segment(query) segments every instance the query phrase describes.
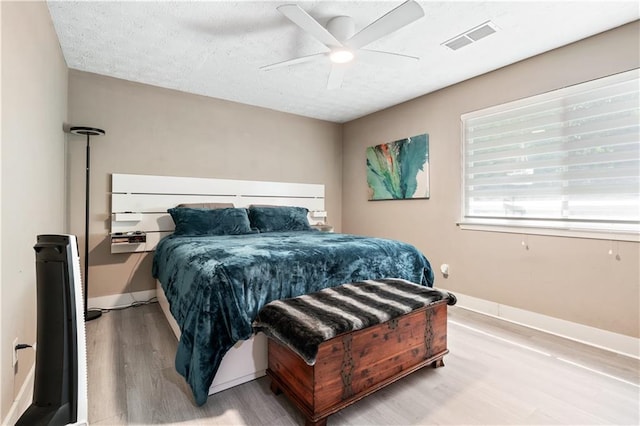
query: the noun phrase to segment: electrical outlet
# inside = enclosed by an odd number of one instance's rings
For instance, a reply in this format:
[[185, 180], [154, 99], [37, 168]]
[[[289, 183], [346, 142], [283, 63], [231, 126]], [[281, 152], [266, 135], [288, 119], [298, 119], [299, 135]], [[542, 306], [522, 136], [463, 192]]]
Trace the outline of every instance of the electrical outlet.
[[18, 338], [16, 337], [13, 342], [12, 345], [12, 366], [14, 367], [17, 365], [18, 361], [18, 356], [17, 352], [16, 347], [18, 344]]

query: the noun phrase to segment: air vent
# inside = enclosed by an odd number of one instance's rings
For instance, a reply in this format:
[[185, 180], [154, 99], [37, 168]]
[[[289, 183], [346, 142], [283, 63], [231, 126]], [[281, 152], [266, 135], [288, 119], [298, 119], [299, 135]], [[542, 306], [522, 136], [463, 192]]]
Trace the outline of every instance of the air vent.
[[444, 44], [448, 47], [453, 50], [457, 50], [473, 42], [472, 40], [465, 36], [463, 36], [454, 39]]
[[476, 27], [475, 27], [444, 42], [441, 44], [453, 50], [457, 50], [492, 34], [497, 31], [497, 27], [490, 21], [488, 21]]

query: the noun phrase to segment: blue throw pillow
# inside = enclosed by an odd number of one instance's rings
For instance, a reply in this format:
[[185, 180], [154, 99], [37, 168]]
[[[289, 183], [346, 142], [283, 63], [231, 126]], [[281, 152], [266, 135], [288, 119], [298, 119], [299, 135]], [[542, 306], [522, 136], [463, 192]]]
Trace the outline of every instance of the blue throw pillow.
[[232, 235], [253, 233], [250, 227], [246, 208], [240, 208], [204, 209], [178, 207], [167, 210], [172, 217], [175, 224], [175, 235], [197, 236], [200, 235]]
[[307, 216], [308, 209], [302, 207], [282, 206], [271, 206], [267, 207], [251, 206], [249, 209], [249, 219], [252, 227], [257, 229], [261, 232], [298, 231], [305, 231], [312, 230], [309, 224]]

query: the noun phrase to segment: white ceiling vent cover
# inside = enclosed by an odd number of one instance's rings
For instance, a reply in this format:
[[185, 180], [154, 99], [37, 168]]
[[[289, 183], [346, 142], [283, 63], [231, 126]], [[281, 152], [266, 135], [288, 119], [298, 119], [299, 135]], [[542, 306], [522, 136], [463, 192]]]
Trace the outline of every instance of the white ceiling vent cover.
[[453, 50], [457, 50], [492, 34], [497, 31], [497, 27], [490, 20], [484, 23], [452, 38], [441, 44]]

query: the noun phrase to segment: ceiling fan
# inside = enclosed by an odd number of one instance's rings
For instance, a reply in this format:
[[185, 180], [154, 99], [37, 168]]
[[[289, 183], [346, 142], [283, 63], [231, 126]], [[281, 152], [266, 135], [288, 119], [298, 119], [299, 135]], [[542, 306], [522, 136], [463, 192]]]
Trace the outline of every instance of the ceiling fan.
[[331, 63], [331, 70], [328, 78], [327, 89], [333, 89], [341, 87], [347, 64], [355, 59], [361, 60], [380, 65], [388, 65], [392, 60], [417, 61], [418, 57], [389, 52], [365, 49], [363, 47], [381, 38], [386, 36], [424, 16], [424, 12], [420, 5], [413, 0], [409, 0], [390, 11], [360, 31], [356, 33], [353, 19], [348, 16], [338, 16], [329, 20], [325, 28], [299, 6], [294, 4], [280, 5], [277, 10], [329, 49], [325, 52], [299, 57], [261, 67], [260, 70], [269, 70], [314, 61], [323, 58], [328, 58]]

